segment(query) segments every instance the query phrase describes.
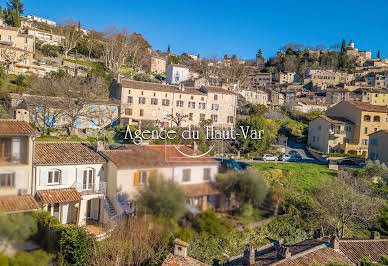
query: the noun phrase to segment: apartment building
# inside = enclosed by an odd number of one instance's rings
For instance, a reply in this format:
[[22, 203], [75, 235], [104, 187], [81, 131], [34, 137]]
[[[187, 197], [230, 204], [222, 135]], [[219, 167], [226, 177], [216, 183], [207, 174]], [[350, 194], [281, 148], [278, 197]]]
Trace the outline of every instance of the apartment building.
[[373, 105], [378, 105], [387, 106], [388, 104], [388, 90], [384, 89], [372, 88], [362, 88], [358, 90], [361, 94], [361, 101], [369, 103]]
[[380, 130], [378, 131], [373, 133], [369, 135], [368, 157], [371, 160], [378, 160], [381, 162], [385, 163], [385, 165], [388, 165], [388, 153], [387, 149], [388, 137], [388, 130]]
[[78, 142], [36, 142], [34, 154], [34, 173], [36, 177], [35, 189], [37, 197], [44, 208], [53, 216], [57, 217], [62, 224], [76, 224], [82, 226], [94, 221], [98, 222], [102, 222], [102, 209], [104, 196], [106, 191], [105, 172], [105, 160], [99, 154], [95, 152], [86, 144]]
[[[355, 102], [343, 101], [328, 108], [325, 114], [328, 118], [334, 121], [330, 121], [321, 117], [317, 118], [310, 122], [309, 127], [308, 145], [315, 149], [325, 152], [342, 152], [363, 155], [367, 156], [369, 139], [369, 134], [382, 130], [388, 129], [388, 107], [384, 106], [372, 105], [368, 103], [360, 102]], [[333, 129], [333, 134], [327, 129]], [[330, 123], [323, 122], [324, 119]]]
[[166, 82], [171, 85], [174, 84], [179, 84], [189, 79], [190, 79], [190, 72], [188, 67], [183, 65], [181, 65], [171, 64], [167, 66], [166, 73]]
[[274, 78], [274, 80], [279, 82], [279, 84], [290, 84], [295, 83], [299, 81], [298, 75], [294, 72], [278, 72], [280, 73], [275, 73]]
[[45, 18], [34, 15], [28, 15], [27, 18], [28, 19], [31, 21], [37, 21], [35, 22], [45, 23], [51, 26], [56, 26], [56, 22], [52, 20]]
[[32, 170], [32, 155], [34, 152], [34, 142], [36, 135], [36, 131], [27, 123], [23, 121], [1, 119], [0, 122], [0, 210], [6, 213], [30, 212], [39, 208], [38, 204], [32, 196], [34, 182]]
[[[214, 126], [220, 126], [229, 127], [233, 126], [235, 122], [237, 102], [237, 94], [233, 92], [218, 87], [204, 86], [198, 89], [190, 87], [186, 87], [182, 84], [179, 86], [175, 86], [136, 81], [125, 79], [121, 79], [119, 83], [113, 82], [111, 88], [111, 96], [121, 100], [121, 113], [120, 122], [126, 124], [132, 124], [137, 125], [148, 122], [157, 123], [161, 127], [199, 125], [200, 121], [211, 120]], [[181, 117], [181, 121], [178, 125], [171, 117], [171, 116], [176, 120], [177, 117]]]
[[339, 84], [342, 83], [347, 83], [353, 80], [354, 79], [354, 75], [350, 73], [331, 70], [317, 70], [309, 69], [306, 73], [306, 78], [305, 76], [304, 84], [306, 84], [311, 83], [313, 87], [323, 87], [330, 85], [334, 86]]
[[65, 37], [63, 36], [51, 33], [51, 32], [38, 29], [28, 29], [27, 32], [28, 35], [35, 37], [36, 40], [43, 44], [45, 44], [59, 46], [61, 45]]
[[250, 88], [252, 89], [243, 89], [236, 91], [238, 93], [243, 96], [248, 103], [256, 104], [267, 105], [269, 104], [269, 98], [268, 94], [264, 91], [262, 90], [256, 89]]
[[272, 73], [263, 73], [259, 72], [259, 73], [250, 74], [249, 77], [252, 83], [253, 84], [262, 87], [268, 86], [272, 84]]
[[350, 101], [354, 99], [354, 93], [353, 93], [347, 89], [341, 88], [328, 88], [326, 91], [326, 103], [331, 104], [335, 104], [342, 101]]
[[0, 27], [0, 62], [8, 67], [8, 70], [18, 73], [34, 72], [35, 70], [33, 63], [33, 54], [35, 50], [34, 37], [30, 35], [26, 34], [20, 32], [18, 28], [10, 27]]
[[304, 113], [308, 113], [312, 111], [326, 111], [329, 105], [329, 104], [322, 103], [316, 102], [309, 100], [305, 99], [301, 99], [299, 100], [295, 100], [294, 102], [290, 102], [288, 105], [291, 109], [295, 111]]
[[107, 196], [112, 201], [117, 200], [121, 206], [128, 204], [131, 210], [135, 210], [135, 202], [140, 190], [148, 183], [150, 178], [163, 178], [167, 180], [172, 180], [181, 186], [187, 198], [188, 204], [193, 207], [203, 210], [208, 208], [210, 203], [215, 209], [224, 207], [225, 199], [215, 183], [215, 178], [218, 172], [218, 162], [211, 158], [206, 156], [198, 158], [187, 157], [182, 154], [195, 155], [199, 155], [202, 153], [192, 147], [181, 145], [126, 145], [123, 149], [102, 151], [101, 153], [107, 160], [107, 171], [108, 179]]

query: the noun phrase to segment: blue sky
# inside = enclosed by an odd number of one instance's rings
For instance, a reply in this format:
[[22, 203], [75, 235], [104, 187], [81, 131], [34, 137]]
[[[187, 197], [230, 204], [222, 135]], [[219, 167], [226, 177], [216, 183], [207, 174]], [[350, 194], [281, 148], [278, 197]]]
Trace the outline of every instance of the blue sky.
[[289, 42], [300, 43], [311, 45], [324, 44], [329, 47], [335, 42], [339, 43], [344, 37], [348, 42], [351, 38], [360, 50], [372, 50], [374, 58], [379, 48], [383, 57], [388, 56], [388, 41], [387, 26], [388, 2], [375, 0], [367, 1], [355, 0], [351, 1], [339, 0], [316, 1], [294, 0], [261, 1], [199, 0], [172, 0], [166, 1], [158, 0], [22, 0], [25, 6], [25, 15], [32, 14], [50, 18], [59, 22], [71, 17], [82, 22], [84, 27], [100, 30], [111, 25], [116, 25], [120, 27], [127, 27], [130, 31], [142, 33], [154, 49], [166, 50], [169, 43], [174, 53], [188, 52], [205, 56], [235, 54], [242, 58], [254, 58], [257, 49], [262, 49], [266, 58], [275, 55], [278, 49]]

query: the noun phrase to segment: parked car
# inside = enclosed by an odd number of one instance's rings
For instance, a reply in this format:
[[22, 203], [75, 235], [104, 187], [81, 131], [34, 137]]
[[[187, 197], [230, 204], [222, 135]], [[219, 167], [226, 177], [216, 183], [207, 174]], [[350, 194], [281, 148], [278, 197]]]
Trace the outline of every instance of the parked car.
[[249, 163], [243, 162], [238, 162], [238, 164], [242, 167], [240, 168], [247, 169], [251, 168], [251, 165]]
[[233, 159], [221, 158], [213, 158], [216, 160], [219, 162], [220, 162], [219, 168], [219, 172], [222, 173], [226, 172], [230, 170], [242, 171], [243, 169], [238, 162]]
[[358, 166], [359, 164], [353, 160], [349, 159], [344, 159], [337, 162], [338, 165], [351, 166]]
[[262, 160], [265, 161], [278, 161], [278, 157], [275, 156], [271, 154], [265, 154], [262, 156]]
[[300, 153], [294, 150], [291, 150], [289, 153], [289, 155], [296, 157], [298, 161], [301, 161], [302, 160], [302, 156], [299, 154]]
[[282, 154], [279, 158], [280, 161], [289, 162], [295, 162], [299, 161], [299, 158], [296, 157], [289, 154]]

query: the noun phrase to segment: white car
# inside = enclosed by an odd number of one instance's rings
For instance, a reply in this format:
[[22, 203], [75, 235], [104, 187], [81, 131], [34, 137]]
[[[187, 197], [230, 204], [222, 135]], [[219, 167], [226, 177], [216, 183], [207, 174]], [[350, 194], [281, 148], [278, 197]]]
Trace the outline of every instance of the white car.
[[275, 156], [271, 154], [264, 154], [262, 158], [263, 161], [278, 161], [278, 158]]

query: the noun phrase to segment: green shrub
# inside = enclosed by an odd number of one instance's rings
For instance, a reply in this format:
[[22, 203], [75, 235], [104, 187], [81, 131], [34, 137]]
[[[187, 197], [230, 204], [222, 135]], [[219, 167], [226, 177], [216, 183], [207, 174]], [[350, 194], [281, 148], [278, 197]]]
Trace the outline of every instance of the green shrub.
[[65, 227], [62, 226], [58, 231], [59, 237], [58, 245], [59, 243], [59, 249], [65, 261], [70, 264], [75, 265], [88, 265], [91, 259], [92, 249], [94, 245], [95, 237], [91, 234], [87, 232], [84, 228], [74, 225], [69, 225]]
[[226, 221], [222, 219], [217, 217], [214, 211], [210, 210], [203, 212], [198, 218], [194, 220], [193, 224], [193, 228], [199, 233], [206, 233], [214, 236], [218, 235], [224, 235], [228, 233], [231, 229], [231, 227]]
[[31, 252], [30, 253], [22, 251], [17, 252], [15, 256], [12, 258], [8, 258], [9, 264], [7, 265], [14, 266], [35, 266], [37, 265], [42, 266], [51, 265], [50, 261], [52, 260], [53, 256], [44, 251], [40, 250], [35, 251]]
[[251, 204], [244, 204], [241, 209], [240, 211], [241, 215], [241, 216], [245, 217], [249, 217], [253, 215], [254, 211], [254, 210]]

